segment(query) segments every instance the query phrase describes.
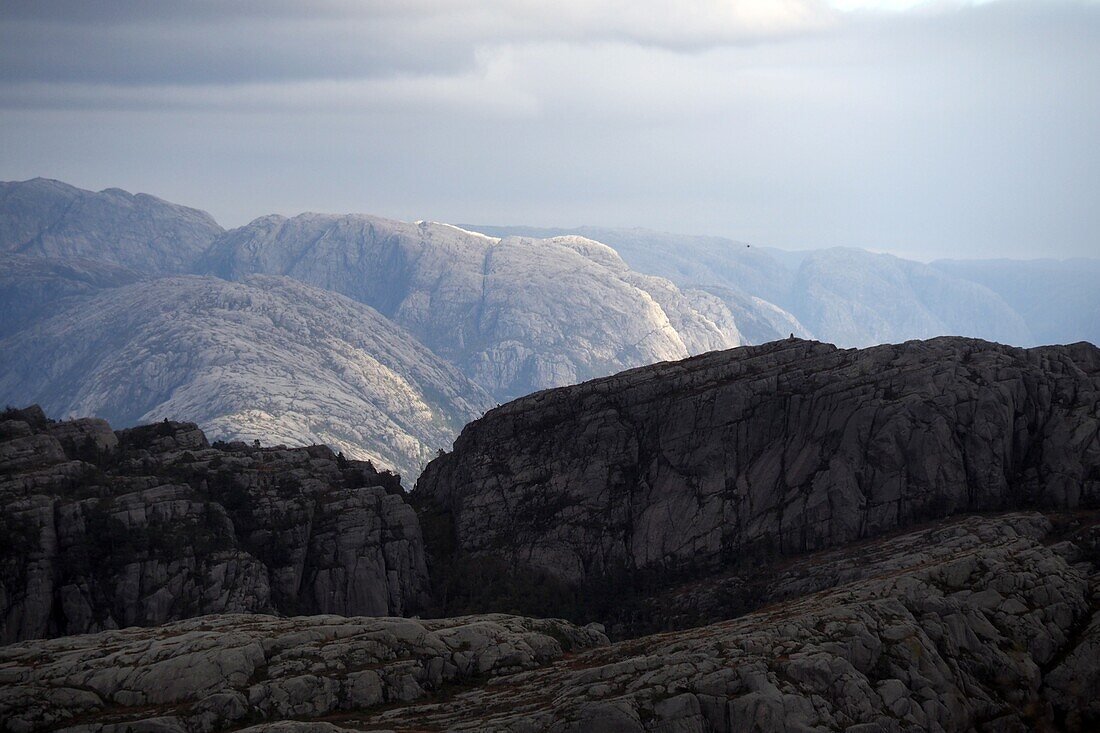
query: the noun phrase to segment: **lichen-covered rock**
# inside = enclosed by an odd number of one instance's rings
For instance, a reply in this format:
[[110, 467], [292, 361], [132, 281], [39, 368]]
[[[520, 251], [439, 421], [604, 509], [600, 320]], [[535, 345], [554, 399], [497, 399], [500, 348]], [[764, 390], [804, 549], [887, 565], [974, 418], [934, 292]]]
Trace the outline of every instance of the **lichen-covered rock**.
[[497, 615], [426, 621], [408, 619], [317, 616], [280, 619], [262, 615], [205, 616], [153, 629], [133, 629], [0, 646], [0, 728], [6, 732], [44, 730], [80, 723], [74, 730], [213, 731], [261, 720], [271, 721], [256, 730], [337, 730], [321, 722], [275, 725], [282, 718], [306, 719], [415, 701], [452, 683], [536, 668], [560, 658], [565, 653], [608, 643], [601, 634], [562, 622]]
[[419, 524], [394, 475], [376, 471], [369, 463], [346, 460], [322, 445], [305, 448], [260, 448], [239, 443], [210, 445], [195, 424], [164, 422], [114, 433], [103, 420], [48, 421], [39, 409], [9, 410], [0, 419], [0, 638], [3, 642], [132, 626], [148, 626], [207, 613], [245, 612], [324, 613], [383, 615], [411, 613], [425, 603], [429, 585]]
[[513, 577], [519, 568], [542, 573], [563, 582], [608, 589], [608, 579], [645, 572], [680, 577], [853, 542], [921, 521], [962, 513], [1039, 506], [1072, 508], [1100, 503], [1100, 349], [1087, 344], [1024, 350], [967, 339], [944, 338], [853, 351], [792, 339], [637, 369], [575, 386], [541, 392], [499, 407], [466, 427], [451, 452], [428, 464], [412, 496], [441, 512], [452, 524], [437, 552], [502, 563]]

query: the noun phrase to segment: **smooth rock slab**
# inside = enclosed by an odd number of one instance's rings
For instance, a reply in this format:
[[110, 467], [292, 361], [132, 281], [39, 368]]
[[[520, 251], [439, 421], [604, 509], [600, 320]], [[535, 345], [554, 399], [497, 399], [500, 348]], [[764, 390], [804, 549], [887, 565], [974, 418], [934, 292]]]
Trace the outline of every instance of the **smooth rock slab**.
[[212, 731], [238, 726], [249, 721], [321, 717], [348, 710], [414, 701], [451, 682], [536, 668], [562, 656], [564, 652], [608, 643], [604, 635], [563, 622], [497, 615], [426, 621], [412, 619], [318, 616], [283, 619], [261, 615], [206, 616], [151, 629], [136, 628], [0, 647], [0, 720], [4, 731], [40, 731], [78, 722], [84, 730], [127, 730]]

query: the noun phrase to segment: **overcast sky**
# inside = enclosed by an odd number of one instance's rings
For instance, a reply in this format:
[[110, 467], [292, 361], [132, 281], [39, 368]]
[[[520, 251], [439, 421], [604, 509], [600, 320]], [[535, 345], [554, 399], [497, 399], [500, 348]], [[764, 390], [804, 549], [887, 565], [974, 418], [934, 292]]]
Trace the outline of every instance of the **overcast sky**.
[[928, 260], [939, 257], [1100, 256], [1100, 3], [1083, 0], [916, 1], [912, 0], [418, 0], [202, 2], [4, 0], [0, 5], [0, 179], [52, 176], [88, 188], [123, 187], [206, 209], [228, 227], [267, 213], [359, 211], [400, 218], [501, 224], [639, 226], [684, 233], [716, 234], [779, 247], [860, 246]]

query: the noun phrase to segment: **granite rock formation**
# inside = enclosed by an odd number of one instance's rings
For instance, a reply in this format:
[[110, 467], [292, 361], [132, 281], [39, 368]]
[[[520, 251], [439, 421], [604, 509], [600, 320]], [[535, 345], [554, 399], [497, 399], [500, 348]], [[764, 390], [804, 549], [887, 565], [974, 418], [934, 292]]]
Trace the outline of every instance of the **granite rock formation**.
[[56, 259], [0, 252], [0, 339], [32, 326], [40, 318], [47, 317], [72, 299], [93, 294], [103, 289], [128, 284], [141, 279], [141, 274], [129, 269], [84, 258]]
[[1025, 350], [965, 339], [945, 338], [855, 351], [794, 339], [642, 368], [571, 387], [541, 392], [497, 408], [465, 428], [451, 452], [429, 463], [412, 494], [430, 520], [429, 549], [443, 565], [468, 560], [480, 569], [497, 563], [502, 580], [533, 572], [565, 585], [615, 594], [615, 578], [650, 578], [656, 588], [675, 578], [851, 543], [920, 522], [973, 511], [1001, 511], [1026, 507], [1073, 508], [1100, 504], [1100, 349], [1087, 344]]
[[439, 704], [426, 703], [334, 721], [350, 729], [509, 731], [713, 731], [779, 733], [790, 731], [958, 731], [1093, 730], [1100, 721], [1088, 686], [1100, 670], [1094, 629], [1100, 616], [1098, 565], [1082, 560], [1082, 548], [1073, 541], [1052, 542], [1050, 520], [1034, 514], [972, 519], [947, 525], [936, 532], [881, 540], [848, 553], [843, 564], [856, 571], [867, 552], [890, 561], [858, 570], [858, 578], [825, 590], [775, 604], [732, 621], [627, 641], [582, 653], [548, 668], [508, 676]]
[[489, 396], [401, 328], [365, 305], [287, 278], [257, 277], [241, 282], [191, 276], [151, 279], [99, 290], [55, 304], [48, 316], [0, 341], [0, 400], [40, 403], [51, 416], [95, 415], [121, 426], [181, 417], [199, 424], [213, 438], [303, 445], [322, 444], [412, 478], [439, 449], [449, 446], [461, 427], [493, 404]]
[[68, 724], [67, 730], [215, 731], [266, 721], [258, 730], [266, 730], [276, 720], [325, 717], [387, 705], [406, 704], [454, 683], [535, 668], [562, 657], [563, 653], [608, 643], [598, 631], [578, 628], [564, 622], [497, 615], [426, 621], [408, 619], [319, 616], [279, 619], [263, 615], [221, 615], [196, 618], [153, 629], [132, 629], [0, 647], [0, 718], [4, 731], [45, 730]]
[[499, 400], [509, 399], [541, 388], [564, 385], [627, 368], [740, 344], [740, 335], [728, 311], [720, 314], [718, 323], [697, 310], [691, 300], [667, 280], [632, 272], [609, 246], [576, 236], [541, 240], [521, 237], [493, 238], [434, 222], [407, 223], [369, 216], [304, 214], [291, 218], [268, 216], [226, 233], [213, 244], [196, 270], [233, 280], [257, 273], [286, 276], [352, 297], [400, 324], [438, 355], [450, 361]]
[[[805, 566], [830, 585], [730, 621], [608, 645], [599, 630], [500, 615], [429, 621], [317, 617], [277, 620], [262, 616], [210, 616], [152, 630], [134, 629], [0, 647], [0, 715], [9, 731], [45, 730], [94, 731], [150, 730], [193, 733], [232, 730], [331, 733], [354, 730], [422, 731], [430, 730], [580, 733], [594, 731], [706, 733], [816, 731], [855, 732], [1094, 730], [1100, 720], [1089, 686], [1100, 672], [1096, 633], [1100, 617], [1097, 514], [1074, 517], [1068, 535], [1042, 514], [1026, 513], [948, 521], [937, 528], [874, 541], [843, 555], [833, 552], [804, 558]], [[829, 570], [844, 566], [854, 573], [846, 578]]]
[[98, 192], [83, 190], [55, 180], [39, 178], [20, 182], [0, 182], [0, 251], [62, 259], [85, 258], [145, 273], [179, 273], [188, 271], [211, 243], [223, 230], [207, 212], [174, 204], [146, 194], [133, 194], [114, 188]]
[[347, 460], [326, 447], [266, 448], [237, 443], [211, 445], [194, 423], [164, 422], [116, 432], [98, 418], [53, 423], [36, 407], [0, 413], [0, 642], [81, 633], [134, 625], [149, 626], [202, 614], [240, 612], [275, 613], [398, 614], [412, 612], [425, 603], [428, 581], [419, 523], [394, 474], [377, 472], [369, 463]]
[[[589, 237], [613, 247], [633, 270], [667, 278], [683, 289], [718, 288], [738, 294], [749, 309], [737, 324], [750, 343], [761, 343], [799, 332], [798, 328], [755, 332], [749, 323], [767, 327], [777, 310], [800, 323], [815, 338], [849, 348], [946, 335], [960, 335], [1022, 345], [1100, 340], [1094, 283], [1100, 264], [1096, 259], [1056, 263], [984, 260], [965, 263], [940, 262], [928, 264], [854, 248], [840, 248], [788, 251], [756, 246], [720, 237], [681, 235], [648, 230], [589, 227], [566, 229], [467, 225], [472, 229], [497, 236], [518, 235], [548, 237], [571, 234]], [[764, 300], [770, 307], [756, 307], [757, 300]]]

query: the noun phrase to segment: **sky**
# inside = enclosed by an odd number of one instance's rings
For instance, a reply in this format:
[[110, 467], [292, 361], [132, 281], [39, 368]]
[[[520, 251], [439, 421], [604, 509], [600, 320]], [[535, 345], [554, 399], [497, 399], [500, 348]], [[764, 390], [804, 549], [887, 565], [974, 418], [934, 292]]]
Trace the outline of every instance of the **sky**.
[[230, 227], [268, 213], [363, 212], [402, 219], [546, 226], [636, 226], [688, 234], [709, 234], [790, 249], [853, 245], [914, 258], [1100, 256], [1100, 3], [1093, 0], [509, 0], [251, 0], [159, 2], [155, 0], [5, 0], [0, 5], [0, 180], [50, 176], [90, 189], [121, 187], [204, 209]]

